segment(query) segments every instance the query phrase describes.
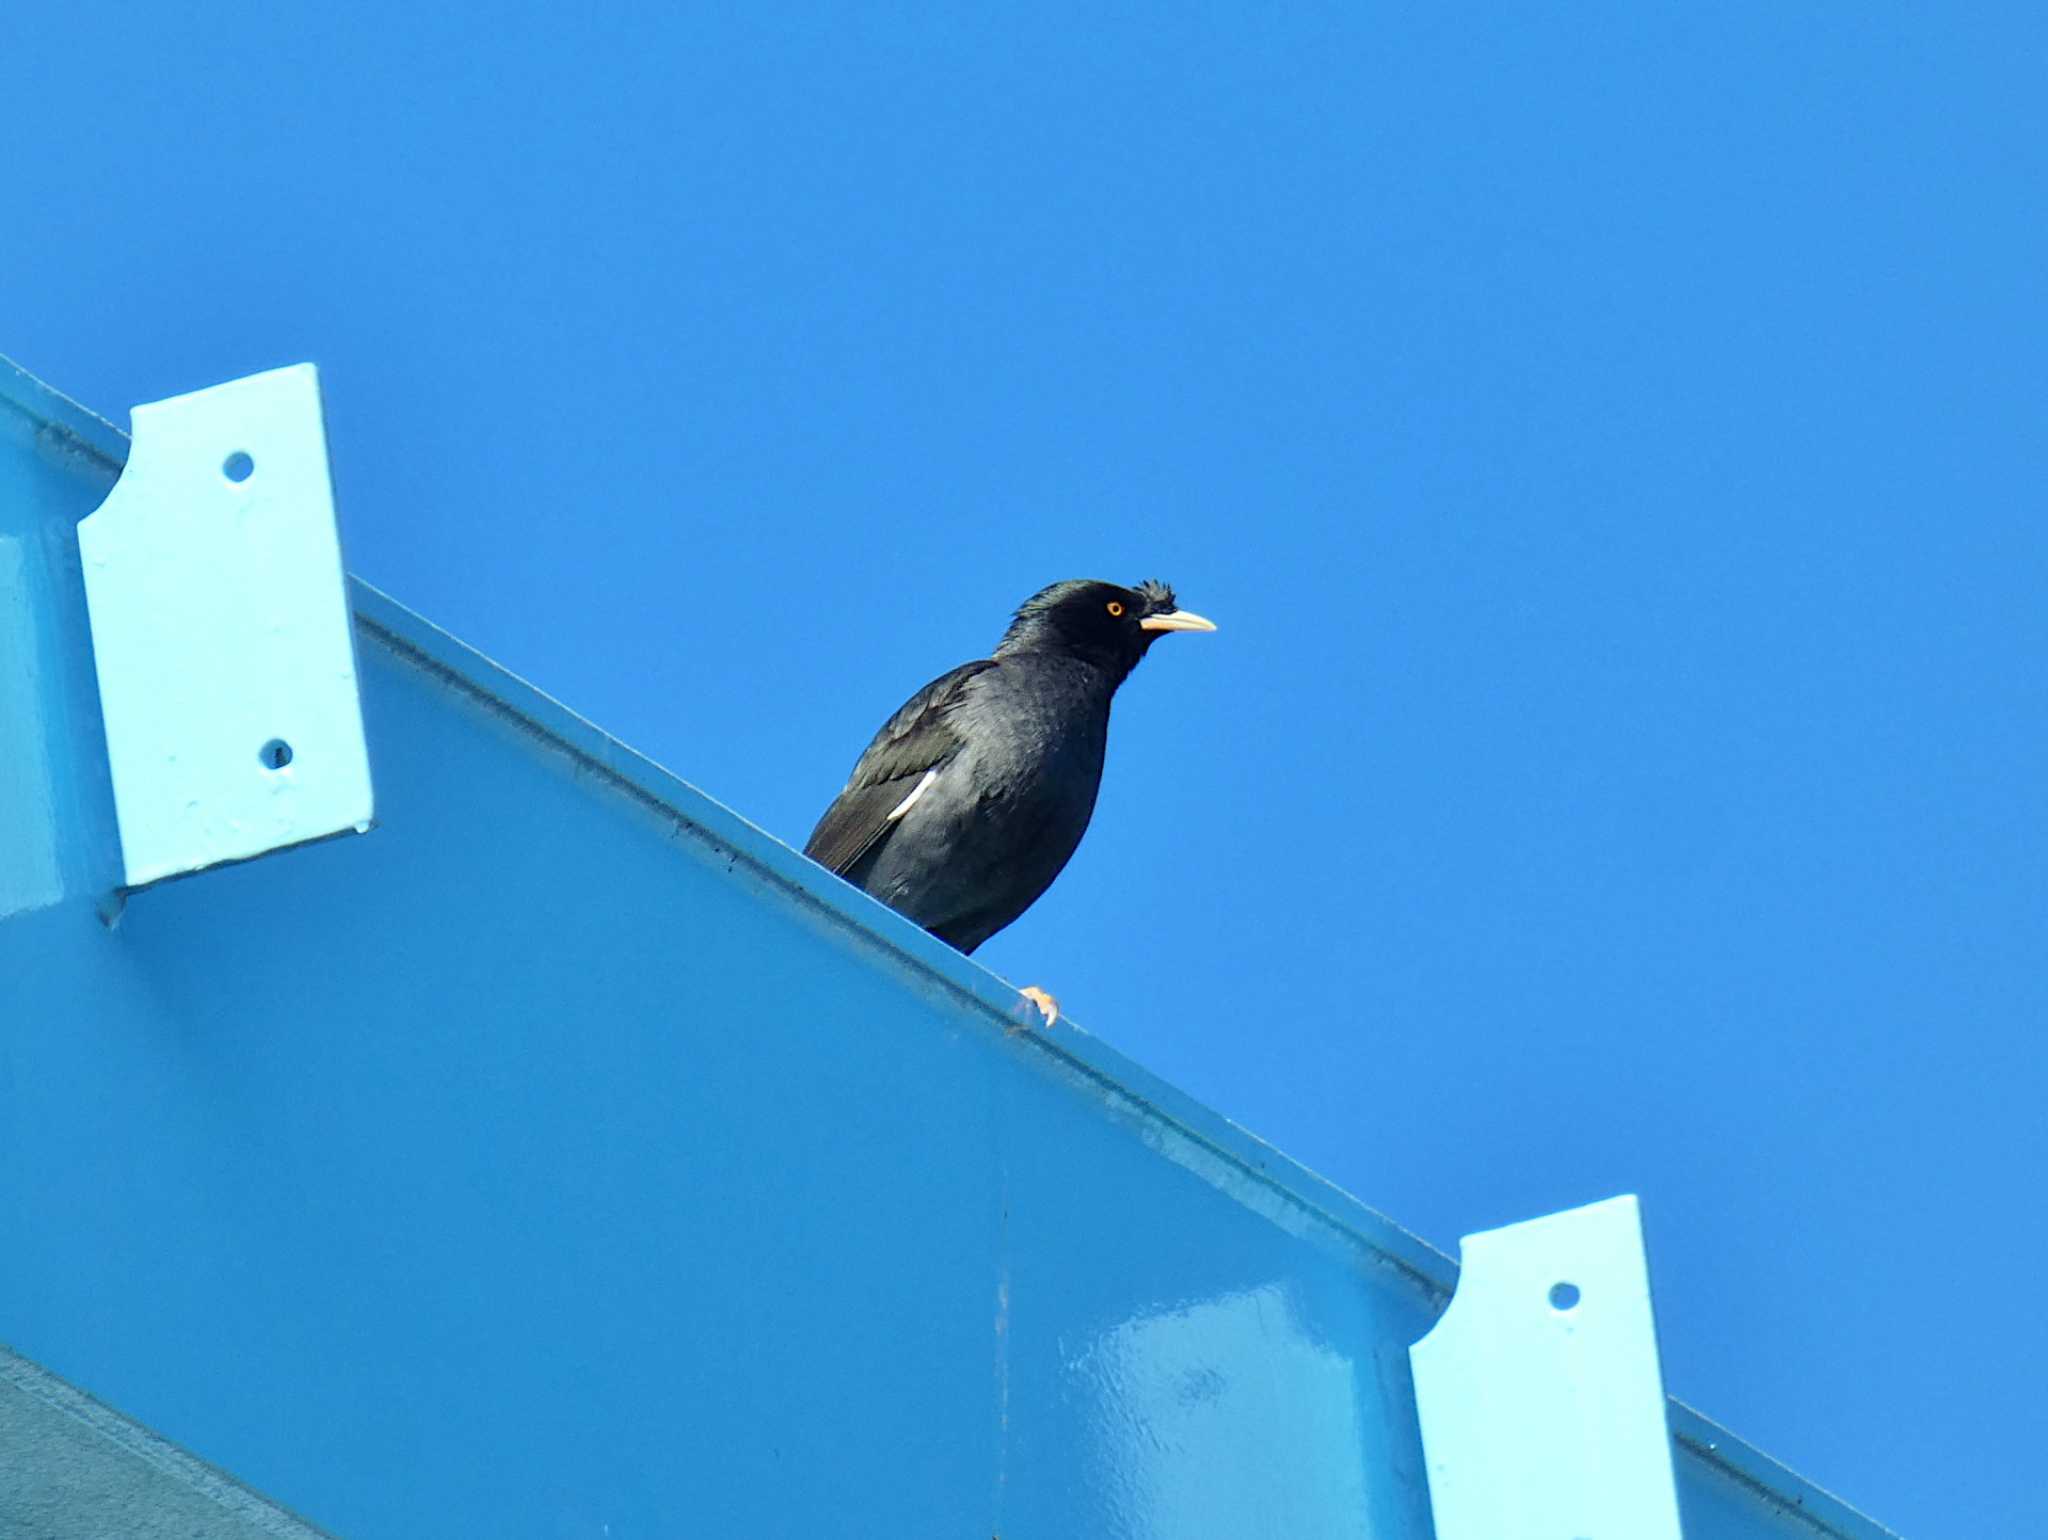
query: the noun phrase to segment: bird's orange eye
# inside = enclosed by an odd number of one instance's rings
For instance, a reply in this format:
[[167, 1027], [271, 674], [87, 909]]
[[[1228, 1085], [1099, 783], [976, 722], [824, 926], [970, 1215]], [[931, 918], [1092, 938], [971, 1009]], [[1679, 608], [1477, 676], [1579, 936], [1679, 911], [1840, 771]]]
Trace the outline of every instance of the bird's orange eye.
[[1107, 607], [1108, 613], [1113, 617], [1122, 617], [1125, 608], [1121, 601], [1108, 601]]

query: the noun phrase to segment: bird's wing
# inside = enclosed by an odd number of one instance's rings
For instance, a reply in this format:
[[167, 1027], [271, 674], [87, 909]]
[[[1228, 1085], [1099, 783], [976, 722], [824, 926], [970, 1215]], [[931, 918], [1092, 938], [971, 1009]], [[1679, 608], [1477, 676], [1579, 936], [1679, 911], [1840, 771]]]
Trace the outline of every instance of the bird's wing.
[[911, 799], [922, 794], [930, 776], [958, 753], [963, 741], [948, 719], [969, 680], [999, 665], [985, 658], [954, 669], [920, 690], [886, 722], [858, 761], [844, 789], [822, 817], [805, 847], [805, 855], [844, 876], [893, 828]]

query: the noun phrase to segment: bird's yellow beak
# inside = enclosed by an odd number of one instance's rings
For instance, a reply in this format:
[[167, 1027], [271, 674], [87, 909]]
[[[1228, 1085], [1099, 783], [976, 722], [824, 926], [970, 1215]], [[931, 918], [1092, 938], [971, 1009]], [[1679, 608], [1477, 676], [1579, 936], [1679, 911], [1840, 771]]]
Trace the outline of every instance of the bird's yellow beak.
[[1146, 631], [1163, 632], [1175, 631], [1198, 632], [1213, 632], [1218, 629], [1213, 622], [1197, 614], [1182, 610], [1145, 617], [1139, 621], [1139, 628]]

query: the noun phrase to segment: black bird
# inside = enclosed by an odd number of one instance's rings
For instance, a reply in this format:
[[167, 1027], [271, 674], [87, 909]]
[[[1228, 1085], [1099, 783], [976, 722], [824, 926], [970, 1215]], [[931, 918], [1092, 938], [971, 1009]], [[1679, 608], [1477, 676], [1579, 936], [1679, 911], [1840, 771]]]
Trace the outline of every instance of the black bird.
[[[1152, 581], [1131, 589], [1100, 581], [1072, 580], [1054, 584], [1023, 602], [992, 656], [957, 667], [918, 691], [879, 731], [809, 838], [805, 853], [967, 954], [1021, 915], [1043, 893], [1071, 857], [1090, 821], [1102, 773], [1111, 698], [1154, 641], [1170, 631], [1214, 631], [1211, 621], [1178, 609], [1172, 588]], [[1050, 995], [1028, 989], [1049, 1022], [1057, 1012]]]

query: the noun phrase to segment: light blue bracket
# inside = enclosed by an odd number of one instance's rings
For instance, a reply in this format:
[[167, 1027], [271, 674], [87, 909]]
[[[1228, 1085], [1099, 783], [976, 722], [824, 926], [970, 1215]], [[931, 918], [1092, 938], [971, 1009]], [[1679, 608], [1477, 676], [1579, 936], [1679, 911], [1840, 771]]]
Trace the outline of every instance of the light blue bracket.
[[134, 442], [124, 471], [105, 502], [77, 526], [127, 888], [370, 826], [373, 804], [344, 574], [335, 523], [316, 370], [308, 364], [268, 372], [133, 409]]
[[1458, 1291], [1433, 1330], [1410, 1349], [1437, 1540], [1681, 1540], [1671, 1449], [1637, 1200], [1625, 1196], [1464, 1238]]

